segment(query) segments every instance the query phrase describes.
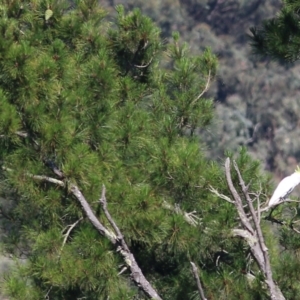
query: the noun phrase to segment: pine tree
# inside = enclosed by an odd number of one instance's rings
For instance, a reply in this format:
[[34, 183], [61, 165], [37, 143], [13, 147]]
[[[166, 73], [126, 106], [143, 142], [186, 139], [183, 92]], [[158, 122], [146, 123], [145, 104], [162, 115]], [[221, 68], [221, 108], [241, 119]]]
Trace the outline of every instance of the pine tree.
[[[191, 274], [191, 261], [201, 267], [201, 279], [207, 296], [211, 299], [263, 299], [267, 293], [258, 268], [249, 257], [249, 244], [232, 236], [232, 229], [237, 223], [237, 212], [232, 205], [211, 192], [213, 186], [220, 193], [230, 196], [223, 170], [217, 162], [209, 161], [205, 156], [205, 146], [200, 143], [196, 131], [210, 123], [213, 116], [213, 101], [203, 97], [216, 74], [217, 60], [209, 49], [197, 56], [190, 56], [187, 44], [181, 44], [178, 33], [174, 33], [172, 42], [167, 43], [161, 39], [159, 29], [137, 9], [125, 14], [123, 6], [116, 6], [117, 16], [114, 24], [107, 23], [105, 11], [93, 0], [76, 1], [73, 7], [65, 1], [2, 1], [0, 8], [0, 70], [0, 129], [1, 195], [4, 199], [1, 209], [8, 235], [2, 242], [4, 251], [26, 260], [6, 277], [4, 288], [10, 299], [143, 299], [155, 294], [145, 290], [140, 274], [146, 277], [152, 289], [164, 299], [197, 299], [196, 281]], [[259, 163], [254, 162], [243, 149], [236, 160], [245, 181], [250, 182], [253, 193], [268, 189], [268, 179], [261, 175]], [[251, 271], [256, 272], [257, 280], [250, 286], [245, 275]], [[141, 270], [139, 274], [132, 272], [135, 261]], [[239, 179], [235, 173], [233, 180], [238, 187]]]
[[256, 54], [267, 56], [277, 61], [290, 63], [298, 60], [300, 56], [300, 1], [296, 0], [284, 0], [282, 8], [275, 17], [269, 20], [265, 20], [262, 26], [250, 28], [251, 34], [250, 36], [252, 48]]

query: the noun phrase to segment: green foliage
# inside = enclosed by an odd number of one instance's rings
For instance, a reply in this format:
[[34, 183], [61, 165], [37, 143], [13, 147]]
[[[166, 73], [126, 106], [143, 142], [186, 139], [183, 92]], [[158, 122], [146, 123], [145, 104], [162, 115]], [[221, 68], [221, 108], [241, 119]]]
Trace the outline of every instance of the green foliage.
[[[85, 297], [89, 299], [128, 299], [145, 297], [130, 281], [128, 271], [118, 276], [123, 261], [109, 242], [95, 231], [68, 188], [70, 183], [78, 186], [101, 221], [108, 226], [107, 221], [100, 210], [98, 201], [102, 186], [106, 186], [109, 211], [120, 228], [146, 277], [165, 299], [195, 299], [195, 283], [190, 273], [189, 261], [193, 259], [204, 271], [203, 279], [211, 298], [221, 299], [222, 295], [238, 297], [246, 293], [250, 299], [254, 292], [240, 277], [246, 264], [247, 246], [231, 236], [230, 231], [237, 221], [234, 207], [211, 193], [210, 186], [218, 187], [219, 192], [229, 195], [222, 168], [216, 163], [206, 158], [195, 132], [211, 123], [213, 115], [213, 101], [202, 96], [216, 74], [217, 60], [209, 48], [197, 56], [190, 55], [187, 44], [180, 44], [179, 33], [174, 33], [172, 42], [168, 45], [161, 40], [159, 29], [137, 9], [127, 14], [122, 6], [116, 6], [118, 15], [113, 26], [104, 19], [106, 12], [93, 0], [77, 1], [74, 10], [62, 1], [16, 1], [1, 5], [0, 32], [0, 151], [2, 196], [13, 203], [6, 213], [10, 222], [8, 235], [4, 241], [6, 251], [26, 258], [26, 263], [6, 278], [5, 290], [11, 299], [40, 299], [47, 296], [52, 299], [72, 299]], [[261, 176], [258, 163], [252, 161], [243, 149], [237, 161], [253, 192], [267, 188], [268, 180]], [[200, 220], [197, 226], [191, 226], [182, 216], [167, 208], [166, 203], [185, 212], [195, 211]], [[36, 181], [31, 175], [43, 175], [67, 182], [65, 189], [48, 182]], [[66, 237], [68, 227], [78, 222]], [[50, 9], [54, 14], [45, 17], [45, 12]], [[61, 177], [55, 169], [64, 173]], [[223, 248], [230, 254], [224, 255]]]
[[264, 21], [263, 25], [259, 28], [251, 27], [251, 42], [254, 52], [261, 55], [265, 55], [277, 60], [287, 62], [293, 62], [299, 59], [299, 49], [300, 39], [299, 32], [300, 28], [299, 19], [300, 21], [299, 15], [300, 1], [288, 0], [283, 1], [283, 6], [277, 16], [269, 20]]

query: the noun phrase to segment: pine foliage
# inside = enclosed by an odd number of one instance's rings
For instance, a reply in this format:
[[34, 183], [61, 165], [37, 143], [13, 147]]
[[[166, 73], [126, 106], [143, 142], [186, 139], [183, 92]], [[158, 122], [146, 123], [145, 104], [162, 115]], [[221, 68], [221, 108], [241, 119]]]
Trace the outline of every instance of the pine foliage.
[[250, 29], [251, 33], [251, 42], [254, 53], [265, 56], [269, 56], [273, 59], [283, 62], [294, 62], [300, 58], [300, 1], [296, 0], [284, 0], [283, 5], [276, 17], [265, 21], [261, 27], [253, 27]]

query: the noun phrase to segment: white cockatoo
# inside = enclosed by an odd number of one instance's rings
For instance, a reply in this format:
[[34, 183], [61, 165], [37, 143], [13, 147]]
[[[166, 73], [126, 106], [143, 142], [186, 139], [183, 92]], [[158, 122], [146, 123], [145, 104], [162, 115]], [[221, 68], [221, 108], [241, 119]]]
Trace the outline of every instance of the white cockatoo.
[[299, 166], [298, 166], [293, 174], [282, 179], [275, 190], [268, 204], [268, 208], [275, 206], [281, 202], [283, 202], [293, 190], [300, 182], [300, 170]]

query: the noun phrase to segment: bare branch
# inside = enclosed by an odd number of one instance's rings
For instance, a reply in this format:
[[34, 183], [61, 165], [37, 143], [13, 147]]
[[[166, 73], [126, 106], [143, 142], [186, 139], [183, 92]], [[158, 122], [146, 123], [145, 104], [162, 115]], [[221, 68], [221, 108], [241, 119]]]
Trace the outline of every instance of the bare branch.
[[211, 71], [209, 68], [208, 76], [207, 80], [206, 85], [203, 91], [192, 101], [191, 106], [193, 106], [203, 95], [208, 89], [210, 85], [211, 77]]
[[248, 204], [253, 221], [258, 235], [258, 239], [262, 250], [264, 252], [264, 256], [266, 256], [267, 254], [267, 257], [265, 257], [265, 263], [268, 262], [269, 262], [268, 254], [267, 253], [268, 250], [264, 242], [264, 240], [261, 228], [255, 211], [253, 205], [252, 200], [249, 195], [248, 191], [248, 187], [246, 187], [237, 165], [235, 161], [234, 160], [233, 164], [236, 171], [238, 175], [240, 184], [242, 188], [242, 190]]
[[215, 189], [211, 186], [209, 186], [209, 190], [217, 196], [222, 199], [232, 204], [236, 203], [227, 196], [222, 194], [221, 194]]
[[106, 228], [105, 227], [98, 219], [95, 215], [91, 208], [89, 204], [79, 189], [76, 185], [71, 185], [70, 189], [72, 193], [77, 199], [80, 203], [83, 209], [89, 220], [96, 229], [97, 229], [100, 234], [105, 236], [106, 237], [115, 245], [117, 244], [117, 239], [115, 234], [111, 231]]
[[[255, 209], [254, 209], [252, 200], [248, 192], [249, 185], [246, 185], [242, 177], [238, 167], [235, 161], [233, 163], [236, 172], [237, 172], [241, 188], [248, 205], [254, 225], [255, 229], [248, 232], [244, 230], [235, 229], [233, 233], [242, 237], [246, 240], [248, 244], [251, 248], [251, 252], [265, 276], [265, 281], [269, 288], [270, 296], [272, 300], [281, 300], [285, 299], [281, 291], [274, 281], [272, 276], [272, 272], [269, 258], [268, 249], [265, 244], [264, 239], [257, 215]], [[236, 210], [240, 210], [241, 199], [234, 187], [232, 181], [230, 171], [230, 159], [227, 157], [225, 165], [227, 182], [235, 201]], [[248, 225], [252, 226], [251, 225], [248, 218], [246, 223], [245, 220], [241, 219], [242, 226], [249, 230]], [[256, 235], [258, 242], [255, 241]]]
[[207, 298], [205, 297], [203, 289], [199, 278], [198, 271], [197, 267], [196, 267], [195, 263], [191, 262], [190, 262], [192, 266], [192, 271], [195, 279], [197, 283], [197, 286], [200, 297], [201, 300], [207, 300]]
[[[259, 123], [255, 124], [252, 135], [252, 137], [248, 138], [245, 142], [246, 145], [248, 145], [253, 142], [254, 142], [254, 141], [256, 138], [257, 133], [259, 128], [261, 125], [262, 124]], [[253, 126], [250, 127], [253, 128]]]
[[134, 65], [134, 67], [140, 68], [144, 68], [148, 67], [152, 62], [153, 58], [152, 56], [150, 60], [147, 64], [143, 65]]
[[[25, 138], [26, 138], [30, 137], [28, 133], [23, 131], [17, 131], [13, 133], [20, 137]], [[36, 140], [31, 137], [31, 139], [37, 147], [38, 145], [39, 147], [39, 143]], [[4, 138], [8, 136], [4, 134], [2, 134], [1, 133], [0, 138]]]
[[[83, 218], [83, 217], [80, 218], [75, 222], [73, 224], [66, 226], [69, 227], [67, 231], [64, 235], [64, 239], [60, 250], [58, 258], [60, 258], [63, 248], [70, 234], [73, 229]], [[63, 232], [65, 230], [64, 228]]]
[[109, 222], [112, 226], [116, 234], [117, 234], [117, 239], [122, 241], [123, 237], [118, 227], [111, 216], [107, 209], [106, 191], [106, 189], [104, 185], [103, 184], [101, 197], [99, 201], [101, 204], [105, 215]]
[[[233, 229], [232, 232], [233, 236], [237, 236], [241, 237], [247, 241], [247, 243], [251, 248], [255, 246], [258, 241], [256, 237], [251, 234], [251, 233], [246, 230], [242, 229]], [[263, 261], [263, 258], [262, 255], [260, 261]]]
[[235, 206], [239, 215], [242, 225], [252, 234], [254, 234], [254, 231], [248, 219], [243, 207], [242, 201], [240, 197], [233, 184], [231, 176], [230, 165], [230, 160], [228, 157], [225, 162], [225, 171], [227, 183], [233, 197], [235, 201]]
[[27, 175], [32, 178], [39, 181], [44, 181], [48, 182], [53, 183], [62, 187], [65, 187], [65, 182], [62, 181], [54, 178], [42, 175], [32, 175], [28, 173], [25, 175]]
[[107, 202], [105, 193], [106, 191], [105, 186], [103, 186], [100, 202], [106, 217], [111, 225], [114, 229], [117, 236], [117, 242], [119, 245], [117, 249], [120, 252], [131, 271], [131, 276], [134, 282], [149, 296], [154, 299], [161, 299], [157, 293], [151, 285], [144, 276], [135, 259], [133, 254], [131, 253], [127, 244], [120, 230], [114, 221], [109, 212], [107, 208]]
[[128, 266], [124, 266], [118, 274], [119, 275], [120, 275], [125, 272], [128, 268]]
[[[24, 138], [28, 137], [28, 133], [20, 131], [16, 131], [15, 134], [21, 137], [25, 137]], [[3, 138], [7, 136], [8, 135], [2, 134], [1, 133], [0, 138]]]
[[184, 218], [186, 222], [195, 227], [200, 224], [201, 218], [195, 215], [198, 212], [194, 211], [188, 213], [184, 211], [181, 210], [179, 206], [174, 206], [165, 201], [163, 203], [163, 207], [167, 209], [177, 213], [178, 214], [183, 215]]
[[27, 132], [19, 131], [14, 132], [19, 136], [22, 137], [26, 138], [27, 136], [28, 138], [28, 133]]
[[[44, 181], [52, 183], [58, 185], [62, 187], [65, 187], [65, 182], [54, 178], [43, 175], [34, 175], [27, 172], [26, 171], [25, 175], [36, 180], [40, 181]], [[5, 167], [2, 167], [2, 169], [8, 172], [13, 172], [13, 170], [9, 168]]]

